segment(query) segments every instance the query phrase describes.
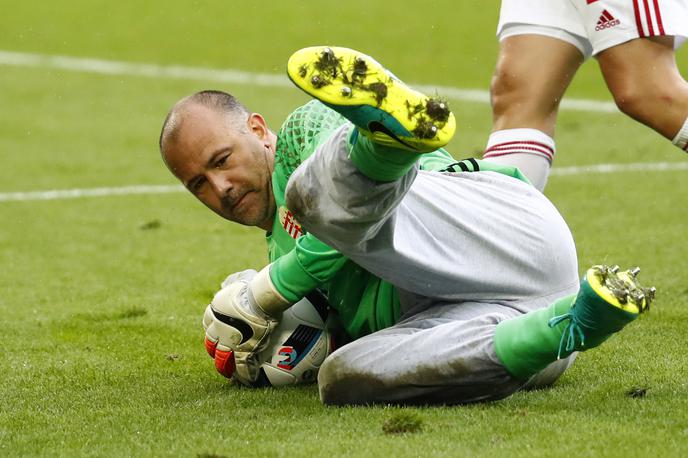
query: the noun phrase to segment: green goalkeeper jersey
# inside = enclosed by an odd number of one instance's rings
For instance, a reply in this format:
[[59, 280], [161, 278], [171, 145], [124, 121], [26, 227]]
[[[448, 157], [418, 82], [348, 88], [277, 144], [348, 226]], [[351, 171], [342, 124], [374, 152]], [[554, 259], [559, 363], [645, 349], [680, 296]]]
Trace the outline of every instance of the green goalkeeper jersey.
[[[277, 211], [272, 231], [266, 234], [269, 259], [273, 264], [270, 271], [270, 276], [277, 290], [287, 299], [294, 303], [316, 288], [325, 293], [331, 306], [338, 312], [339, 318], [345, 330], [354, 339], [393, 325], [401, 317], [397, 290], [390, 284], [374, 276], [310, 234], [305, 233], [286, 206], [284, 195], [288, 179], [296, 168], [307, 158], [339, 127], [348, 121], [318, 101], [312, 101], [290, 113], [277, 135], [275, 162], [272, 183]], [[456, 162], [444, 149], [421, 156], [420, 169], [440, 170]]]

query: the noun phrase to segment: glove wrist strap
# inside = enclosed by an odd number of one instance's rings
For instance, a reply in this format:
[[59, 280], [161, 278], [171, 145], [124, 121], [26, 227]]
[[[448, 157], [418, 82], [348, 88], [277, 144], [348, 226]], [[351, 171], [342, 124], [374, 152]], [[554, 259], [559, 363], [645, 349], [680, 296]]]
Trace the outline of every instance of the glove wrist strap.
[[279, 293], [272, 282], [269, 272], [271, 265], [268, 265], [256, 274], [251, 281], [249, 286], [249, 290], [256, 306], [266, 315], [273, 317], [277, 317], [292, 305], [292, 304]]

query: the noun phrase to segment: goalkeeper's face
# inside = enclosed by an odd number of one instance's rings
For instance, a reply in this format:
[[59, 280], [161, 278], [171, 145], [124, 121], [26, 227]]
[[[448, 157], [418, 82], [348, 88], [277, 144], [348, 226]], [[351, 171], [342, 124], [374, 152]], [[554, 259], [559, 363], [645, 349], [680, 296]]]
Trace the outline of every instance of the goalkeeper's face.
[[275, 135], [268, 129], [264, 119], [259, 114], [251, 114], [247, 120], [232, 121], [227, 115], [202, 107], [195, 107], [182, 115], [174, 136], [166, 141], [163, 150], [163, 158], [172, 172], [194, 196], [219, 215], [227, 219], [242, 224], [271, 230], [275, 213], [275, 205], [271, 179], [274, 162]]

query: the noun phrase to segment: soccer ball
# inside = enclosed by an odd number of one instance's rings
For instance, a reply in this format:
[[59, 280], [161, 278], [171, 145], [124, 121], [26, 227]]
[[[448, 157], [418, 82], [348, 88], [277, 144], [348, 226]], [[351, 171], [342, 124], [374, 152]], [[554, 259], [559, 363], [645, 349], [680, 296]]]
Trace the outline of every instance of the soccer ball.
[[[228, 352], [221, 362], [223, 370], [217, 366], [216, 343], [206, 335], [206, 350], [214, 359], [219, 372], [241, 384], [254, 387], [294, 385], [315, 382], [318, 371], [325, 358], [334, 350], [334, 340], [326, 325], [328, 314], [327, 300], [319, 293], [313, 292], [286, 310], [270, 336], [266, 346], [257, 356], [259, 374], [255, 381], [250, 382], [233, 374], [235, 365], [233, 352]], [[227, 299], [224, 288], [214, 296], [213, 303], [216, 307]], [[204, 325], [206, 329], [212, 320], [213, 313], [209, 305], [204, 318]]]
[[316, 381], [318, 371], [325, 358], [333, 351], [334, 347], [331, 335], [326, 328], [327, 311], [326, 306], [322, 307], [324, 298], [310, 296], [311, 300], [304, 298], [285, 311], [278, 325], [271, 335], [268, 345], [259, 355], [260, 366], [258, 379], [251, 385], [256, 387], [263, 386], [280, 386], [309, 383]]

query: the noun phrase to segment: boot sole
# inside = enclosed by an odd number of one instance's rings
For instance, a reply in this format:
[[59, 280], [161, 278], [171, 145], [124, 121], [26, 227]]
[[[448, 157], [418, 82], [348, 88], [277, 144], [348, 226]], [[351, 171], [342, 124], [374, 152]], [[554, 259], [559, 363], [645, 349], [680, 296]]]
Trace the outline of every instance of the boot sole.
[[307, 48], [298, 51], [291, 56], [287, 65], [288, 76], [296, 86], [341, 114], [352, 122], [367, 136], [376, 142], [388, 146], [395, 146], [420, 152], [429, 152], [445, 146], [452, 138], [456, 128], [454, 116], [445, 100], [423, 94], [408, 87], [371, 57], [351, 49], [345, 48], [320, 46]]
[[582, 285], [582, 289], [587, 284], [593, 292], [607, 303], [628, 313], [637, 315], [648, 310], [656, 294], [656, 289], [652, 287], [647, 288], [642, 286], [636, 277], [640, 269], [636, 268], [625, 271], [619, 271], [618, 265], [610, 267], [602, 265], [597, 265], [588, 270]]

